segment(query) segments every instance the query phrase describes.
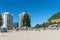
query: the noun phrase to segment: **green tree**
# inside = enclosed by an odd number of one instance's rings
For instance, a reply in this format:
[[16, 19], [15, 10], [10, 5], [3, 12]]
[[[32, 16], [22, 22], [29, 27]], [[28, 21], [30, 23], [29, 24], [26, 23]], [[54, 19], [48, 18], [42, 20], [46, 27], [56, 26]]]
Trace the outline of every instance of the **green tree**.
[[[60, 19], [60, 12], [58, 12], [53, 15], [48, 19], [50, 25], [51, 24], [56, 24], [56, 22], [52, 23], [51, 20], [59, 19]], [[58, 21], [59, 20], [57, 20], [57, 21]]]
[[49, 18], [48, 22], [49, 20], [49, 25], [52, 24], [51, 20]]
[[59, 12], [55, 13], [55, 14], [51, 16], [49, 20], [60, 19], [60, 12]]
[[48, 25], [45, 23], [43, 23], [42, 26], [44, 28]]
[[40, 28], [40, 25], [38, 24], [34, 27], [36, 28]]
[[26, 10], [23, 18], [23, 26], [30, 27], [31, 27], [30, 23], [31, 21], [30, 20], [30, 16], [27, 12]]
[[41, 24], [38, 24], [34, 27], [37, 28], [44, 28], [48, 25], [45, 23]]
[[0, 16], [0, 27], [3, 25], [3, 21], [1, 13]]

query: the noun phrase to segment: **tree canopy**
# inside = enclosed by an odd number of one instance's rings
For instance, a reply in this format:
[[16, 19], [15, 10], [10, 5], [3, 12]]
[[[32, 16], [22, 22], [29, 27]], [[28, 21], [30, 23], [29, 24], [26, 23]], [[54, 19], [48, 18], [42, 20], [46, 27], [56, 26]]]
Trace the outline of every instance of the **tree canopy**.
[[27, 12], [26, 10], [23, 18], [23, 26], [30, 27], [31, 26], [30, 24], [31, 20], [30, 22], [30, 16]]
[[43, 24], [38, 24], [34, 27], [37, 28], [45, 28], [47, 26], [44, 22]]
[[49, 20], [60, 19], [60, 12], [58, 12], [54, 14]]
[[2, 19], [3, 21], [2, 16], [0, 13], [0, 28], [3, 24], [3, 23]]

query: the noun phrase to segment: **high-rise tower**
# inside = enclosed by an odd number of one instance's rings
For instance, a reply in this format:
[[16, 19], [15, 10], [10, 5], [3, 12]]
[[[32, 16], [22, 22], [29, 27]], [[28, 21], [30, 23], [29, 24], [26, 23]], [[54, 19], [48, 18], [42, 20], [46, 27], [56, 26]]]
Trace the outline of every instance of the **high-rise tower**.
[[13, 17], [10, 13], [9, 15], [9, 12], [6, 12], [2, 13], [3, 25], [2, 27], [9, 28], [7, 29], [12, 29], [13, 25]]

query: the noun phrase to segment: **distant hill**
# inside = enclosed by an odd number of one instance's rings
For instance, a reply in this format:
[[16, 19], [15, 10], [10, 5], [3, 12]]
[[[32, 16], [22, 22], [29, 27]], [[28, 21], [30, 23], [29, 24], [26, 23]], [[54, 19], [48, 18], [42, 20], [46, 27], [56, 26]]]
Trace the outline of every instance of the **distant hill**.
[[58, 12], [52, 16], [49, 20], [60, 19], [60, 12]]

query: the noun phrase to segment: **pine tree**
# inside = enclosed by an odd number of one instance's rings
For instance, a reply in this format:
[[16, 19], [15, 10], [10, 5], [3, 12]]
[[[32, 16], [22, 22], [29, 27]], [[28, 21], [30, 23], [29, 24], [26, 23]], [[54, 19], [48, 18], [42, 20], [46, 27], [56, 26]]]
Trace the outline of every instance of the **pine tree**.
[[0, 13], [0, 28], [3, 24], [3, 23], [2, 19], [3, 21], [2, 16]]
[[23, 18], [23, 26], [30, 27], [31, 27], [30, 22], [30, 16], [27, 12], [26, 10]]

